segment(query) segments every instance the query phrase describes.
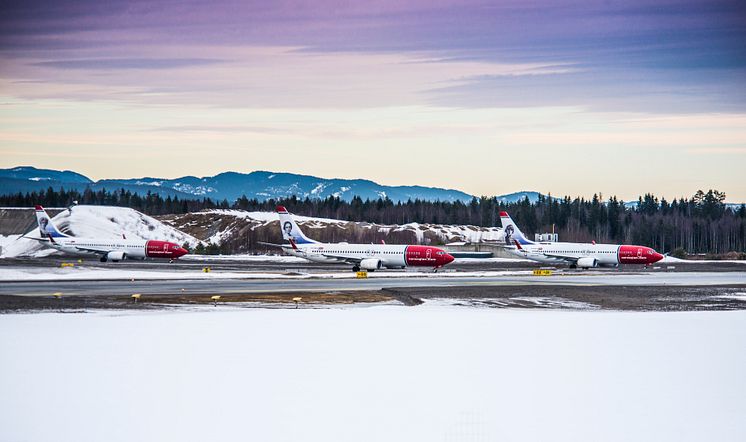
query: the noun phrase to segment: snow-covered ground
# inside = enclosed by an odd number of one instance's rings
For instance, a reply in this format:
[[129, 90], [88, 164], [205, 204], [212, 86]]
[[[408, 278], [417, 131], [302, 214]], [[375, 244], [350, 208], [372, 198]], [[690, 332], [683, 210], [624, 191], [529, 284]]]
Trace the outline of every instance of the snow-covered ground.
[[746, 436], [746, 383], [745, 372], [746, 312], [639, 313], [472, 309], [426, 304], [415, 309], [396, 306], [370, 308], [277, 310], [261, 309], [181, 312], [7, 315], [0, 320], [0, 439], [32, 441], [232, 441], [502, 441], [525, 440], [579, 441], [742, 441]]
[[36, 257], [43, 257], [58, 253], [56, 250], [42, 246], [39, 242], [31, 239], [23, 238], [22, 235], [0, 235], [0, 258], [11, 257], [31, 256]]
[[685, 259], [681, 259], [674, 257], [670, 256], [666, 256], [660, 261], [655, 264], [677, 264], [706, 263], [710, 264], [717, 263], [731, 263], [746, 264], [746, 260], [703, 260]]
[[738, 292], [732, 294], [726, 295], [722, 295], [716, 296], [716, 298], [727, 299], [739, 300], [743, 300], [746, 301], [746, 293], [742, 292]]
[[391, 226], [394, 231], [414, 231], [418, 242], [422, 243], [426, 232], [431, 232], [444, 241], [452, 241], [456, 238], [461, 241], [465, 241], [471, 243], [504, 241], [504, 233], [500, 227], [482, 227], [466, 225], [444, 225], [430, 224], [408, 223], [400, 226]]
[[[191, 246], [198, 244], [199, 240], [172, 227], [168, 226], [153, 218], [143, 214], [133, 209], [121, 207], [80, 205], [73, 207], [71, 211], [65, 210], [52, 218], [53, 222], [66, 233], [74, 236], [88, 238], [121, 238], [124, 233], [128, 239], [155, 239], [174, 242], [181, 245], [187, 243]], [[2, 250], [0, 257], [8, 257], [31, 256], [37, 257], [44, 256], [57, 252], [32, 239], [22, 238], [18, 235], [12, 235], [7, 237], [0, 237], [0, 243]], [[37, 228], [25, 234], [27, 236], [38, 237]]]

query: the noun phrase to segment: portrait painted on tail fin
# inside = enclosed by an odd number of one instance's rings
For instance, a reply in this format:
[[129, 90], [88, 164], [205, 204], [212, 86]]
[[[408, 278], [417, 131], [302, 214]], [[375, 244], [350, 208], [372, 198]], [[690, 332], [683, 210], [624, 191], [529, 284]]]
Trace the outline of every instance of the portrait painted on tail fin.
[[42, 217], [38, 220], [39, 224], [39, 231], [40, 235], [42, 238], [46, 238], [51, 235], [47, 232], [47, 227], [49, 223], [49, 219], [45, 217]]
[[513, 225], [509, 225], [504, 228], [505, 236], [505, 244], [508, 245], [512, 245], [512, 238], [514, 231]]

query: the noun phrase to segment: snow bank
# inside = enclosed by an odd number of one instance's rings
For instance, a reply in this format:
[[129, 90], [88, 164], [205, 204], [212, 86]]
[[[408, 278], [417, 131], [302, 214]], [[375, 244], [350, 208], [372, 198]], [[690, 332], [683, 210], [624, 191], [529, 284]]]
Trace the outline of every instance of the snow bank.
[[37, 241], [22, 237], [22, 235], [0, 235], [0, 258], [8, 257], [29, 256], [42, 257], [57, 253], [55, 250], [43, 246]]
[[65, 210], [54, 218], [55, 222], [61, 224], [67, 222], [73, 235], [83, 237], [95, 237], [112, 238], [121, 237], [122, 233], [126, 234], [128, 238], [149, 239], [158, 239], [182, 244], [186, 242], [195, 246], [199, 241], [195, 238], [166, 225], [151, 217], [129, 208], [101, 206], [75, 206], [70, 214]]
[[0, 392], [0, 426], [3, 440], [50, 441], [248, 441], [494, 441], [527, 440], [578, 441], [741, 441], [746, 433], [746, 385], [742, 373], [746, 362], [746, 312], [646, 313], [529, 311], [423, 306], [413, 308], [390, 306], [376, 308], [214, 311], [184, 313], [96, 314], [36, 314], [4, 316], [0, 322]]
[[679, 264], [704, 263], [708, 264], [721, 263], [729, 263], [746, 264], [746, 260], [702, 260], [686, 259], [682, 259], [670, 256], [666, 256], [656, 264]]
[[468, 225], [450, 225], [430, 224], [409, 223], [399, 226], [392, 226], [394, 231], [410, 231], [414, 232], [417, 238], [418, 242], [422, 242], [427, 231], [433, 234], [443, 241], [453, 241], [453, 238], [459, 238], [464, 242], [475, 243], [504, 241], [504, 234], [501, 228], [497, 227], [483, 227]]

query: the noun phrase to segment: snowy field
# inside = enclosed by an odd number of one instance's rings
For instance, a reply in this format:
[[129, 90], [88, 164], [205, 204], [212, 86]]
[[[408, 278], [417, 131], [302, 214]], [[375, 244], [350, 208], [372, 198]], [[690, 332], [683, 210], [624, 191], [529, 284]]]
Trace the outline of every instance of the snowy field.
[[4, 315], [0, 320], [0, 439], [6, 441], [212, 441], [515, 441], [519, 440], [612, 441], [746, 441], [746, 351], [746, 312], [647, 313], [575, 312], [463, 308], [426, 304], [417, 308], [390, 306], [371, 308], [224, 311], [204, 309], [192, 312], [53, 314]]

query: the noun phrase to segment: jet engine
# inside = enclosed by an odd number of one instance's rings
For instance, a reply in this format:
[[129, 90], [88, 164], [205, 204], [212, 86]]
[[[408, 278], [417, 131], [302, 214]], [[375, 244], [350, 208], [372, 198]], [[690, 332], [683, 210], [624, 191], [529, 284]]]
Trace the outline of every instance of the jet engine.
[[105, 255], [104, 260], [117, 262], [122, 260], [125, 259], [125, 253], [122, 251], [111, 251], [113, 252], [109, 252]]
[[597, 267], [598, 263], [596, 258], [586, 257], [577, 260], [577, 264], [576, 264], [578, 267], [587, 269], [588, 268]]
[[365, 258], [367, 259], [363, 259], [360, 263], [360, 268], [364, 270], [372, 271], [380, 269], [382, 265], [382, 263], [380, 259], [372, 258]]

